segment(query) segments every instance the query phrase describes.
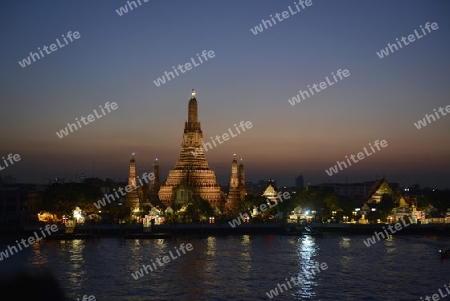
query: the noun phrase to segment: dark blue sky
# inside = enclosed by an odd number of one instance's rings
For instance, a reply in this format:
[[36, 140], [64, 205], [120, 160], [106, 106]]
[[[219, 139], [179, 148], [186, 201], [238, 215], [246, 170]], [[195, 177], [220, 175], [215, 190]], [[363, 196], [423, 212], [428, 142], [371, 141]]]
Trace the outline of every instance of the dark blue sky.
[[[294, 7], [294, 1], [150, 1], [119, 17], [116, 12], [126, 1], [6, 1], [0, 3], [0, 36], [2, 43], [0, 62], [0, 156], [18, 152], [23, 160], [0, 172], [0, 176], [15, 174], [19, 181], [40, 182], [55, 176], [73, 178], [76, 174], [87, 173], [102, 177], [126, 177], [130, 153], [135, 151], [139, 172], [150, 171], [152, 160], [158, 155], [164, 179], [178, 157], [191, 89], [196, 88], [200, 119], [206, 142], [210, 136], [221, 135], [241, 121], [252, 121], [253, 128], [207, 152], [206, 157], [223, 185], [228, 180], [233, 152], [243, 156], [248, 180], [275, 178], [283, 185], [293, 185], [295, 176], [303, 174], [307, 182], [315, 184], [322, 182], [366, 181], [385, 175], [389, 181], [400, 182], [403, 186], [419, 183], [425, 186], [450, 187], [450, 117], [444, 116], [419, 130], [413, 125], [436, 109], [449, 105], [450, 2], [446, 1], [312, 1], [312, 5], [256, 35], [249, 30], [260, 24], [261, 20]], [[348, 156], [359, 152], [377, 139], [388, 141], [387, 147], [330, 177], [324, 171]], [[109, 101], [118, 103], [118, 109], [60, 139], [55, 133], [82, 116], [86, 116]], [[412, 34], [427, 22], [437, 22], [438, 29], [381, 59], [375, 54], [397, 38]], [[204, 50], [214, 50], [215, 57], [158, 87], [152, 82], [175, 66], [189, 62]], [[349, 69], [350, 76], [293, 106], [288, 101], [309, 85], [318, 84], [340, 69]], [[18, 63], [39, 47], [48, 46], [70, 31], [78, 31], [81, 37], [23, 68]]]

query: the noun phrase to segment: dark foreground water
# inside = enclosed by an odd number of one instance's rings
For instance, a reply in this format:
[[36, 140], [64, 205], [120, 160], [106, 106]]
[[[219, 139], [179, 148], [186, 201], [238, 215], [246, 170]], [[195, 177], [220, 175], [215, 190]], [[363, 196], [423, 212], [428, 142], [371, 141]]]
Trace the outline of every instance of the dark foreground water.
[[[450, 282], [450, 262], [441, 261], [437, 249], [450, 246], [449, 238], [400, 236], [366, 247], [363, 241], [367, 236], [347, 236], [301, 237], [274, 235], [243, 235], [239, 236], [220, 236], [204, 238], [182, 238], [162, 240], [105, 238], [93, 240], [48, 241], [34, 245], [0, 261], [0, 269], [2, 273], [24, 269], [34, 269], [49, 268], [56, 276], [67, 294], [68, 300], [81, 300], [83, 295], [93, 295], [99, 300], [270, 300], [266, 293], [293, 277], [301, 277], [301, 286], [294, 286], [271, 300], [417, 300], [436, 293]], [[144, 265], [149, 265], [159, 257], [166, 255], [182, 243], [192, 243], [193, 250], [167, 263], [137, 280], [130, 275]], [[328, 268], [307, 279], [304, 270], [310, 271], [316, 262], [326, 264]], [[3, 243], [0, 247], [0, 252], [6, 249], [7, 245]]]

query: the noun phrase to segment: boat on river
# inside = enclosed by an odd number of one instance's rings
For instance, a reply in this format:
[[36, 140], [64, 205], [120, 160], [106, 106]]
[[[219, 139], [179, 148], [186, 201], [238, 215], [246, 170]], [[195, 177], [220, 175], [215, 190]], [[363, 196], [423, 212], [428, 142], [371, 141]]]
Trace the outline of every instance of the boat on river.
[[450, 249], [446, 250], [439, 250], [441, 257], [441, 259], [445, 259], [449, 257], [450, 255]]

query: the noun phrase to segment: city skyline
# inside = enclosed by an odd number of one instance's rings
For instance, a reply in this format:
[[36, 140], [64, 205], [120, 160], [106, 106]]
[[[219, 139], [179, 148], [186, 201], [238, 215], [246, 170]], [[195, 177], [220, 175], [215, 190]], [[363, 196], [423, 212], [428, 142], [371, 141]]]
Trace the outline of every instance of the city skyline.
[[[450, 36], [449, 3], [441, 1], [410, 1], [362, 3], [355, 1], [341, 3], [312, 1], [303, 7], [291, 1], [276, 1], [211, 3], [202, 0], [192, 4], [143, 2], [121, 16], [116, 10], [127, 5], [126, 1], [115, 0], [102, 3], [16, 2], [6, 1], [0, 5], [3, 26], [0, 35], [6, 46], [0, 61], [0, 111], [1, 129], [0, 158], [18, 154], [21, 159], [0, 171], [0, 177], [15, 175], [19, 182], [43, 183], [56, 176], [72, 180], [82, 173], [103, 178], [127, 179], [129, 157], [134, 151], [138, 173], [151, 172], [154, 158], [159, 157], [162, 182], [179, 157], [187, 108], [192, 88], [197, 92], [199, 120], [207, 143], [243, 122], [251, 122], [252, 128], [208, 150], [205, 155], [220, 184], [227, 185], [234, 153], [243, 158], [247, 181], [275, 179], [280, 186], [294, 186], [296, 177], [303, 175], [306, 184], [361, 182], [383, 177], [404, 187], [418, 183], [423, 187], [450, 188], [450, 139], [448, 135], [450, 118], [443, 114], [450, 103], [447, 71], [449, 66]], [[330, 176], [326, 170], [366, 149], [377, 140], [387, 142], [387, 146]], [[72, 122], [81, 126], [61, 138], [56, 133]], [[156, 85], [155, 81], [165, 75], [165, 84]], [[23, 62], [28, 56], [31, 63], [25, 66]], [[263, 26], [257, 35], [254, 29]]]

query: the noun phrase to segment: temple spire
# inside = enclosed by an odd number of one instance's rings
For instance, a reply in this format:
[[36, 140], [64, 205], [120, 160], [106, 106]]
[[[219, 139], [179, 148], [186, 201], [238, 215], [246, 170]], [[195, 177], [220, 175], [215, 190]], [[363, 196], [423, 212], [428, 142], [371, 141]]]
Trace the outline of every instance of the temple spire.
[[136, 186], [136, 167], [135, 156], [134, 158], [135, 154], [134, 152], [130, 155], [132, 155], [129, 165], [129, 172], [128, 185], [134, 189]]
[[239, 185], [240, 198], [242, 202], [245, 201], [246, 191], [245, 175], [244, 168], [242, 161], [242, 157], [241, 155], [240, 162], [238, 169], [238, 173]]
[[204, 153], [204, 149], [203, 134], [201, 128], [201, 124], [198, 120], [198, 105], [195, 90], [192, 91], [188, 106], [188, 119], [185, 123], [179, 160], [175, 161], [175, 168], [170, 170], [166, 181], [162, 184], [158, 194], [160, 201], [166, 206], [171, 206], [178, 205], [183, 206], [187, 204], [193, 196], [199, 197], [209, 202], [212, 208], [218, 208], [223, 211], [225, 200], [225, 195], [218, 183], [214, 171], [210, 169]]
[[191, 98], [189, 102], [188, 119], [188, 123], [198, 122], [198, 116], [197, 103], [195, 95], [196, 94], [194, 89], [192, 89]]
[[150, 186], [150, 193], [156, 196], [158, 193], [160, 189], [160, 176], [158, 158], [156, 154], [155, 156], [155, 160], [153, 166], [153, 172], [154, 178], [151, 183]]
[[126, 206], [131, 208], [135, 208], [139, 207], [140, 199], [138, 191], [136, 190], [137, 186], [136, 165], [135, 154], [133, 151], [129, 164], [129, 171], [128, 184], [132, 191], [128, 192], [128, 189], [126, 195], [125, 204]]

